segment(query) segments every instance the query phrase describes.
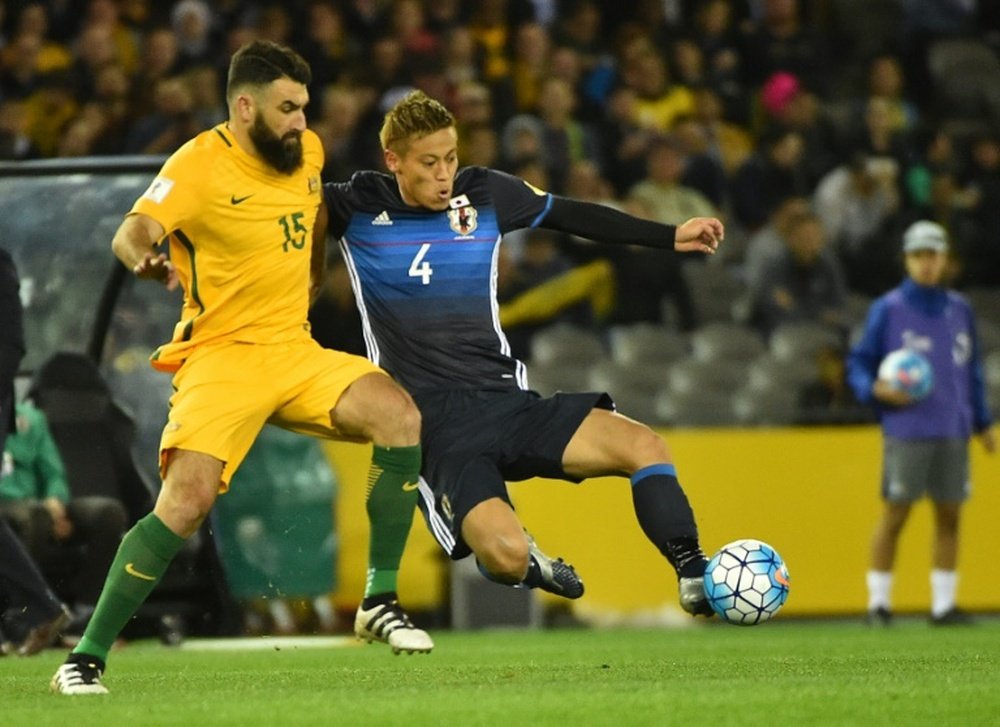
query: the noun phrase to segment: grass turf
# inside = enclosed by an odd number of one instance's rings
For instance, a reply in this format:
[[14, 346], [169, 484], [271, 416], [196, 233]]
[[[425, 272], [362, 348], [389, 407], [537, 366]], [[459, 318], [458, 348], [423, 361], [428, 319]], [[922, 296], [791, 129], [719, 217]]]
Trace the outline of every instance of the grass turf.
[[313, 725], [620, 725], [861, 725], [1000, 725], [1000, 621], [987, 621], [973, 627], [930, 628], [923, 621], [899, 622], [889, 629], [872, 630], [855, 623], [786, 621], [748, 629], [715, 624], [690, 629], [517, 631], [434, 634], [437, 648], [431, 656], [394, 656], [381, 645], [325, 649], [284, 648], [255, 651], [191, 652], [140, 642], [113, 654], [105, 682], [113, 693], [104, 697], [59, 697], [47, 693], [48, 679], [65, 654], [53, 650], [29, 659], [0, 659], [0, 725]]

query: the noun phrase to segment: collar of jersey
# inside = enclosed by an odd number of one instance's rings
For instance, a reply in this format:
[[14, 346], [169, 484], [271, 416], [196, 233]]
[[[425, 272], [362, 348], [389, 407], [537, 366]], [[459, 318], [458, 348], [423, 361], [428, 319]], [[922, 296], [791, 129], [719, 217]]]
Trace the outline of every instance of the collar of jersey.
[[276, 173], [267, 164], [258, 159], [242, 148], [231, 131], [228, 127], [227, 122], [223, 122], [214, 127], [230, 144], [232, 149], [241, 160], [251, 165], [257, 169], [267, 172]]

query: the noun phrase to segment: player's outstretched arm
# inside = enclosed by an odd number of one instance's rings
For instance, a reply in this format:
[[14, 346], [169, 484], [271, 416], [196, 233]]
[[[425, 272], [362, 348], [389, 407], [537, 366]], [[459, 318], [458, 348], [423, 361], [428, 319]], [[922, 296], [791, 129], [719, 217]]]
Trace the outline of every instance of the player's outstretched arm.
[[713, 254], [724, 236], [724, 225], [715, 218], [692, 218], [677, 227], [639, 218], [604, 205], [553, 195], [550, 209], [539, 225], [545, 228], [557, 230], [600, 242], [636, 245], [674, 250], [680, 252], [698, 252]]
[[174, 267], [165, 253], [155, 253], [155, 245], [163, 237], [165, 230], [161, 224], [147, 215], [138, 213], [127, 216], [118, 229], [112, 241], [113, 252], [137, 277], [159, 281], [170, 290], [176, 288], [178, 281]]

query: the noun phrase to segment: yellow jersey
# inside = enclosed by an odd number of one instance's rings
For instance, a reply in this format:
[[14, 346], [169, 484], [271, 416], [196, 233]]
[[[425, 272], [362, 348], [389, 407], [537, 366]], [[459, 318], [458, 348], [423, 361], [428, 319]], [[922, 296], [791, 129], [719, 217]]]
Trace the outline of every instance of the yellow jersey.
[[147, 190], [136, 202], [129, 214], [145, 214], [162, 224], [184, 296], [182, 312], [170, 342], [158, 348], [151, 357], [153, 368], [175, 372], [199, 345], [218, 342], [277, 343], [307, 336], [312, 232], [322, 195], [320, 174], [324, 161], [322, 146], [316, 134], [306, 129], [302, 136], [304, 163], [295, 173], [283, 175], [243, 150], [223, 123], [189, 140], [169, 158]]

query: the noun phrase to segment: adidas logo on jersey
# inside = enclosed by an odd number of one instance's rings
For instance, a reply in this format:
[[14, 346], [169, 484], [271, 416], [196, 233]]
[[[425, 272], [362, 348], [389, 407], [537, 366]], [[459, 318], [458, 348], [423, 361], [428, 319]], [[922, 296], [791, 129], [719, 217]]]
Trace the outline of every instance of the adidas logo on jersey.
[[371, 225], [392, 225], [393, 223], [392, 219], [388, 215], [387, 211], [383, 210], [380, 214], [373, 219]]

